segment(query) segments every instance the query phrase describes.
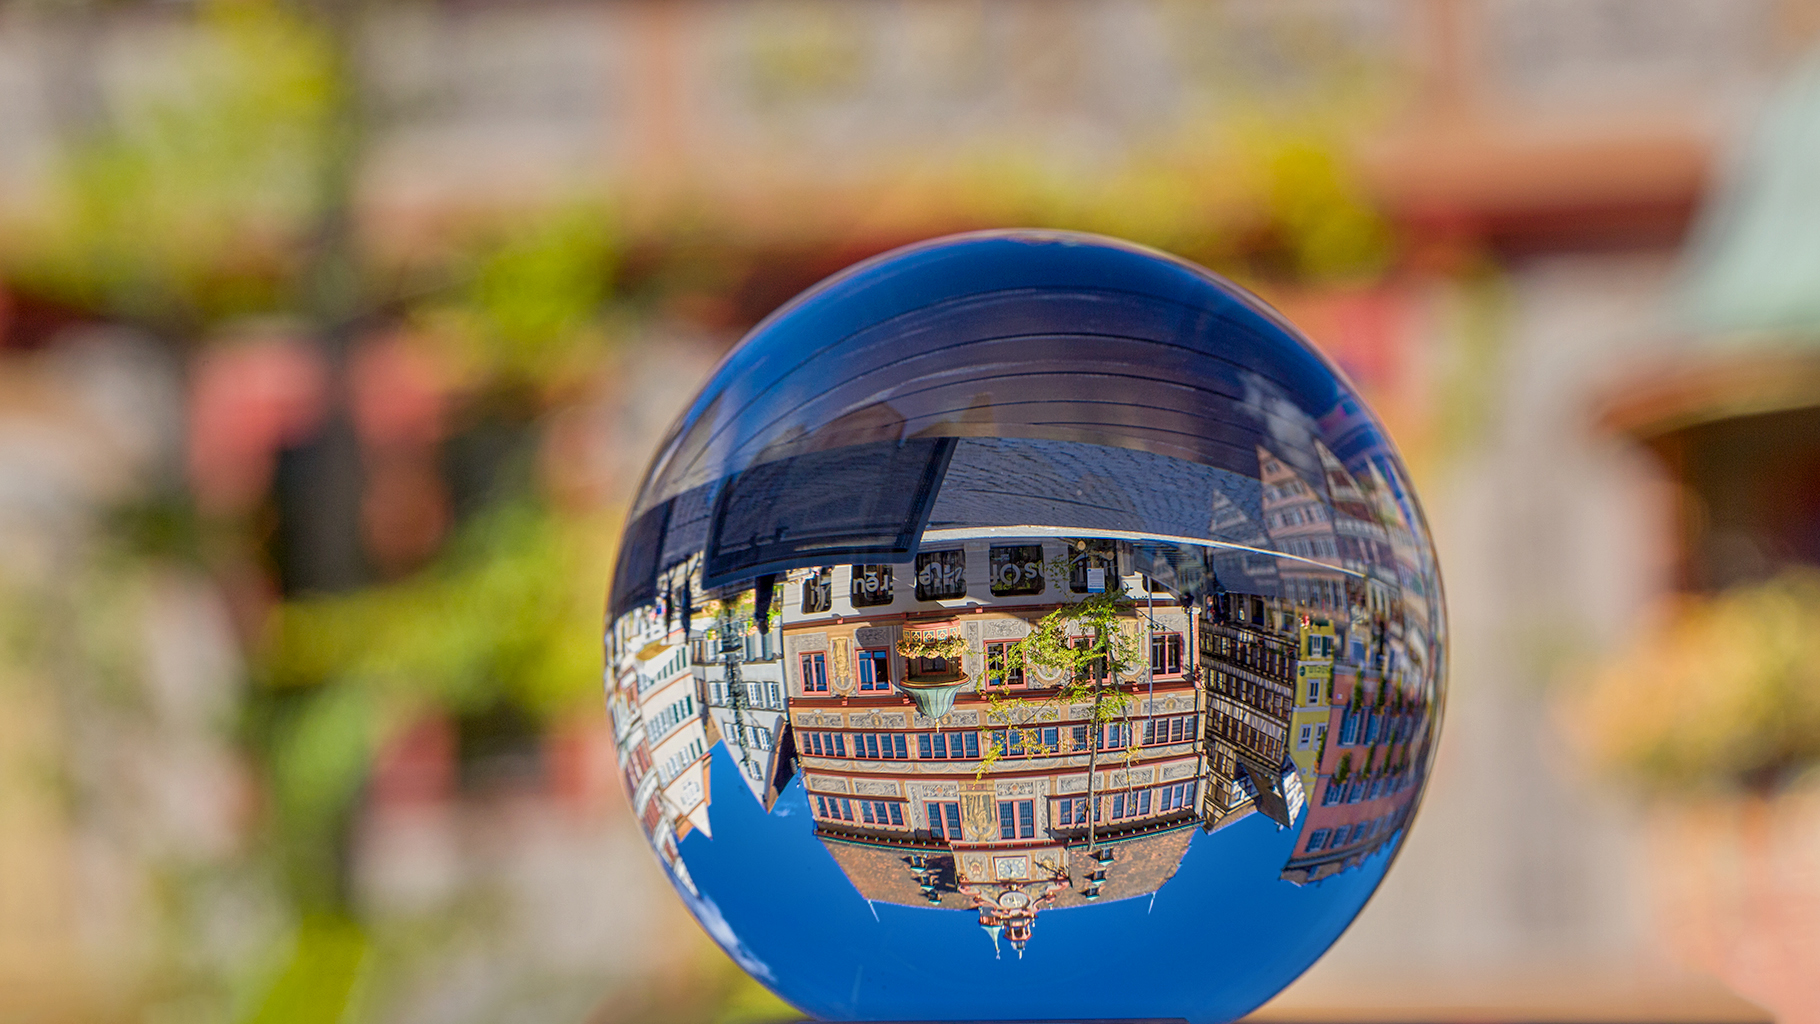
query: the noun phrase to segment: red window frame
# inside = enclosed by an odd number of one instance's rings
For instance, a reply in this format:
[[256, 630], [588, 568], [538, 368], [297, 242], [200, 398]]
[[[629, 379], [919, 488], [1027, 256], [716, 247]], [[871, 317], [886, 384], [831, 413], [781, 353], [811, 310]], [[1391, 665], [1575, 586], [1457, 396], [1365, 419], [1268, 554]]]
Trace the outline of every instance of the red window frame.
[[826, 658], [826, 652], [811, 652], [800, 655], [801, 685], [802, 694], [813, 695], [828, 692], [828, 684]]
[[987, 681], [988, 686], [1008, 689], [1025, 687], [1027, 682], [1026, 666], [1019, 664], [1014, 668], [1007, 669], [1008, 657], [1006, 653], [1017, 641], [987, 641], [984, 646]]
[[1051, 799], [1051, 821], [1058, 827], [1084, 827], [1088, 824], [1087, 817], [1088, 800], [1085, 796], [1070, 796]]
[[[856, 675], [860, 692], [888, 692], [891, 688], [891, 661], [889, 649], [885, 648], [860, 649], [856, 655]], [[883, 678], [879, 679], [879, 670], [882, 666]]]
[[926, 816], [930, 833], [936, 838], [951, 842], [958, 841], [963, 838], [959, 804], [951, 801], [928, 801], [926, 805]]
[[1029, 800], [998, 801], [999, 835], [1000, 840], [1033, 839], [1035, 835], [1034, 801]]
[[860, 809], [861, 824], [887, 828], [903, 828], [906, 824], [903, 813], [904, 806], [901, 801], [861, 799], [856, 801]]
[[[1159, 631], [1151, 634], [1150, 659], [1152, 676], [1158, 678], [1175, 678], [1182, 676], [1183, 670], [1184, 639], [1180, 632], [1164, 632]], [[1173, 669], [1169, 666], [1173, 659]], [[1159, 660], [1163, 663], [1159, 669]]]

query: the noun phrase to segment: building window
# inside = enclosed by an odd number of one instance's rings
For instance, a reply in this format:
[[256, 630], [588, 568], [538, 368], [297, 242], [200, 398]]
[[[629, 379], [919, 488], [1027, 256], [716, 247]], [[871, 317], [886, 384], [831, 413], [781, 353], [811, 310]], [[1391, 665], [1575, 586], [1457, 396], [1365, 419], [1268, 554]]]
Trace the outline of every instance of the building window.
[[803, 694], [827, 693], [828, 689], [826, 654], [821, 651], [802, 655], [800, 660]]
[[1317, 677], [1308, 680], [1307, 687], [1306, 701], [1310, 704], [1315, 704], [1319, 702], [1321, 691], [1321, 680]]
[[888, 565], [856, 565], [852, 567], [850, 598], [853, 605], [859, 607], [890, 605], [894, 599], [892, 566]]
[[1044, 593], [1045, 581], [1042, 570], [1042, 549], [1040, 545], [993, 546], [989, 551], [990, 591], [995, 596], [1032, 595]]
[[1300, 729], [1298, 739], [1298, 749], [1307, 750], [1311, 745], [1313, 729], [1312, 725], [1304, 724]]
[[1193, 716], [1179, 715], [1147, 719], [1145, 724], [1144, 741], [1145, 746], [1182, 742], [1192, 740]]
[[1003, 801], [998, 804], [1001, 838], [1005, 840], [1034, 838], [1035, 832], [1034, 801], [1029, 800], [1021, 801]]
[[916, 600], [921, 601], [961, 598], [966, 595], [965, 570], [965, 556], [963, 550], [950, 550], [923, 553], [916, 556]]
[[827, 612], [831, 610], [832, 602], [832, 571], [828, 568], [821, 568], [812, 573], [802, 581], [802, 613], [809, 614]]
[[1087, 825], [1087, 799], [1083, 797], [1067, 797], [1053, 801], [1052, 820], [1056, 826], [1083, 826]]
[[907, 759], [907, 742], [906, 735], [902, 733], [858, 733], [853, 736], [855, 757], [873, 760], [896, 759]]
[[1042, 756], [1059, 752], [1059, 729], [1055, 727], [1027, 727], [992, 731], [992, 741], [996, 744], [1001, 757]]
[[1024, 665], [1022, 659], [1016, 658], [1011, 652], [1014, 642], [986, 642], [985, 647], [987, 682], [989, 686], [1010, 688], [1023, 686], [1025, 682]]
[[1192, 804], [1194, 782], [1185, 782], [1162, 787], [1159, 793], [1159, 810], [1165, 812], [1190, 808]]
[[845, 734], [836, 732], [808, 732], [803, 735], [803, 752], [813, 756], [832, 757], [847, 757]]
[[992, 740], [998, 752], [1001, 757], [1021, 757], [1025, 755], [1023, 730], [1017, 729], [993, 730]]
[[979, 758], [979, 733], [917, 733], [917, 753], [927, 760], [942, 760], [956, 758]]
[[884, 649], [861, 650], [858, 655], [857, 673], [859, 680], [859, 688], [861, 692], [887, 691], [891, 688], [889, 651]]
[[1151, 671], [1154, 676], [1179, 676], [1182, 671], [1182, 638], [1180, 633], [1157, 633], [1152, 635], [1150, 651]]
[[1307, 852], [1318, 852], [1325, 848], [1329, 837], [1331, 833], [1329, 829], [1318, 829], [1310, 834], [1306, 847]]
[[1118, 573], [1115, 541], [1098, 539], [1082, 539], [1069, 542], [1070, 573], [1069, 584], [1073, 593], [1090, 593], [1092, 580], [1098, 579], [1102, 590], [1116, 589]]
[[959, 805], [957, 802], [927, 802], [926, 807], [929, 830], [935, 838], [951, 841], [958, 841], [963, 838]]
[[863, 800], [857, 802], [860, 803], [862, 823], [883, 826], [900, 826], [904, 825], [900, 803], [890, 801], [881, 801]]
[[818, 795], [816, 799], [818, 816], [826, 820], [851, 822], [855, 821], [855, 814], [852, 802], [845, 798], [823, 797]]
[[1179, 799], [1182, 795], [1180, 786], [1170, 786], [1161, 790], [1143, 789], [1112, 794], [1110, 801], [1110, 819], [1117, 820], [1147, 816], [1152, 812], [1153, 800], [1165, 811], [1175, 809], [1166, 802], [1171, 798]]
[[917, 657], [909, 660], [910, 676], [914, 679], [937, 677], [946, 675], [949, 671], [949, 661], [945, 658]]
[[647, 739], [654, 744], [694, 715], [695, 710], [692, 696], [685, 694], [683, 698], [671, 704], [652, 716], [646, 724]]
[[921, 759], [958, 759], [979, 757], [978, 733], [973, 732], [955, 733], [918, 733], [918, 754]]

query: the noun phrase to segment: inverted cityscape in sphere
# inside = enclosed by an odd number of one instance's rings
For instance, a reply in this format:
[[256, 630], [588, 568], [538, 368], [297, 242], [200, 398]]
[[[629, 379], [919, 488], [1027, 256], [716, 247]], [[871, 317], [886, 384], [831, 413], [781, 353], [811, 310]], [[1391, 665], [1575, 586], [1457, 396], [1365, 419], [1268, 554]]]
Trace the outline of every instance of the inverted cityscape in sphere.
[[630, 514], [608, 603], [606, 688], [631, 804], [683, 900], [740, 966], [807, 1013], [834, 1019], [1237, 1018], [1268, 999], [1317, 960], [1364, 905], [1404, 840], [1431, 766], [1444, 697], [1446, 615], [1431, 540], [1405, 470], [1386, 434], [1345, 380], [1273, 311], [1232, 284], [1188, 263], [1109, 239], [1058, 232], [991, 232], [934, 240], [865, 262], [803, 294], [758, 326], [724, 361], [660, 448]]

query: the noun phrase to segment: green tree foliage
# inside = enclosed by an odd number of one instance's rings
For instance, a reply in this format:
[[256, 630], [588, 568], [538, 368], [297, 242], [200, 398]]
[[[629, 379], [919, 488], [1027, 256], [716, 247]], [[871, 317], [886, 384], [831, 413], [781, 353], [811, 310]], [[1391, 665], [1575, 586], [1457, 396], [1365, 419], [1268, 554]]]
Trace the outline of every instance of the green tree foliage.
[[296, 931], [288, 959], [247, 1020], [249, 1024], [330, 1024], [351, 1019], [350, 1008], [358, 1001], [359, 989], [372, 963], [371, 942], [363, 929], [345, 917], [314, 915], [306, 919]]
[[[988, 694], [988, 719], [992, 724], [1017, 729], [1024, 748], [1041, 751], [1040, 723], [1060, 720], [1069, 707], [1086, 704], [1092, 729], [1096, 732], [1105, 725], [1128, 716], [1134, 702], [1131, 695], [1118, 687], [1119, 675], [1134, 672], [1141, 663], [1138, 640], [1124, 627], [1134, 606], [1121, 589], [1092, 594], [1055, 609], [1038, 622], [1025, 638], [1007, 647], [1004, 656], [1008, 665], [1022, 665], [1060, 676], [1061, 684], [1043, 698], [1012, 697], [986, 690], [983, 678], [975, 689]], [[995, 738], [984, 751], [976, 776], [990, 772], [1006, 752]], [[1065, 559], [1047, 569], [1065, 587], [1069, 567]]]
[[603, 341], [602, 312], [609, 298], [616, 260], [615, 241], [607, 214], [595, 204], [581, 204], [538, 217], [506, 235], [472, 245], [455, 269], [456, 288], [423, 306], [417, 317], [447, 342], [466, 373], [497, 388], [534, 388], [569, 379], [595, 365]]
[[599, 580], [606, 578], [611, 532], [606, 523], [558, 518], [529, 500], [502, 505], [472, 522], [438, 563], [406, 581], [344, 595], [287, 602], [277, 609], [260, 662], [264, 710], [255, 732], [256, 745], [268, 750], [274, 822], [297, 892], [306, 903], [334, 902], [338, 891], [335, 856], [341, 824], [354, 807], [379, 744], [427, 710], [456, 713], [482, 711], [502, 700], [546, 719], [569, 709], [598, 685]]
[[64, 125], [58, 189], [36, 218], [18, 226], [5, 254], [10, 277], [35, 291], [130, 319], [182, 327], [220, 316], [271, 309], [283, 303], [314, 223], [333, 116], [346, 85], [337, 73], [331, 41], [319, 25], [274, 0], [209, 0], [159, 78], [109, 92], [100, 80], [91, 80], [97, 108], [87, 122]]

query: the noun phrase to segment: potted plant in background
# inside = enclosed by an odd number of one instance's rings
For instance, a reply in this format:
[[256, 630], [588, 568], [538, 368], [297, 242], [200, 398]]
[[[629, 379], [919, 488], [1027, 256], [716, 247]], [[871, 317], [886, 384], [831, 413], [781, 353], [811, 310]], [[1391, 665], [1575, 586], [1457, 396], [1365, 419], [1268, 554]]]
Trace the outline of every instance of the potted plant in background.
[[1781, 1024], [1820, 1022], [1820, 570], [1795, 567], [1764, 583], [1739, 586], [1711, 596], [1675, 598], [1662, 621], [1561, 703], [1566, 731], [1590, 764], [1648, 794], [1650, 879], [1662, 936], [1672, 952], [1720, 978], [1737, 993], [1771, 1011]]

